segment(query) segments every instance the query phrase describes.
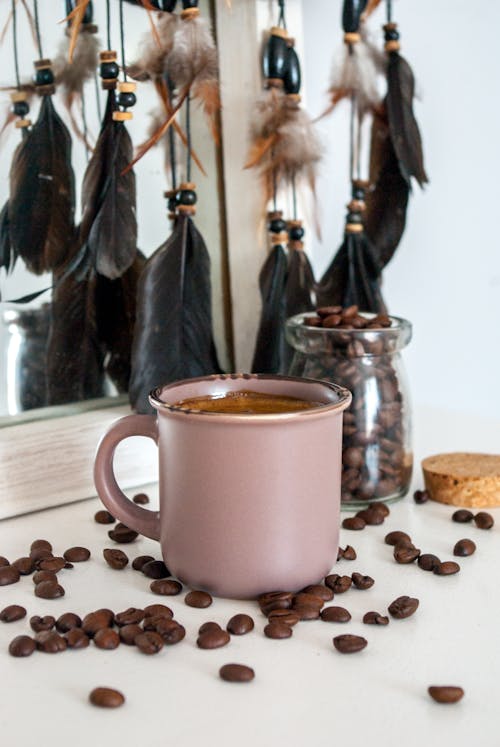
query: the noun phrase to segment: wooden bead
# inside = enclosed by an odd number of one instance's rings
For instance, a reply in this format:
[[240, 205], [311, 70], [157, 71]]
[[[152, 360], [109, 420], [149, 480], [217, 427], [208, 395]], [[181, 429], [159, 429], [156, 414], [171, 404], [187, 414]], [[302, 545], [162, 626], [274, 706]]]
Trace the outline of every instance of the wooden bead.
[[24, 128], [30, 127], [32, 123], [30, 119], [20, 119], [15, 121], [15, 127], [19, 129]]
[[289, 93], [291, 94], [287, 94], [287, 100], [293, 103], [300, 104], [301, 100], [301, 98], [300, 94], [296, 93]]
[[390, 40], [385, 43], [384, 47], [385, 51], [389, 53], [392, 52], [397, 52], [400, 50], [401, 46], [399, 41], [394, 40]]
[[177, 191], [185, 190], [189, 190], [194, 191], [196, 188], [196, 184], [192, 182], [187, 182], [185, 183], [181, 183]]
[[196, 17], [200, 14], [199, 8], [195, 7], [191, 7], [193, 8], [187, 8], [181, 11], [181, 18], [185, 20], [189, 20]]
[[53, 95], [55, 92], [56, 88], [54, 84], [48, 84], [46, 85], [37, 85], [36, 87], [36, 91], [38, 95]]
[[196, 207], [191, 205], [178, 205], [177, 209], [179, 213], [181, 213], [189, 215], [194, 215], [196, 212]]
[[12, 103], [15, 103], [22, 102], [26, 101], [28, 97], [26, 91], [19, 91], [15, 91], [10, 93], [10, 99]]
[[101, 82], [101, 88], [104, 90], [108, 90], [115, 89], [117, 84], [117, 79], [102, 79]]
[[349, 211], [356, 212], [363, 212], [366, 208], [366, 204], [363, 200], [359, 200], [353, 199], [345, 206], [347, 207]]
[[363, 232], [364, 228], [362, 224], [360, 223], [347, 223], [345, 229], [346, 233], [359, 233]]
[[117, 55], [116, 51], [112, 50], [105, 50], [101, 52], [100, 51], [99, 57], [101, 62], [115, 62], [117, 59]]
[[289, 40], [289, 36], [287, 31], [281, 27], [273, 26], [270, 30], [270, 35], [280, 37], [286, 40]]
[[288, 240], [288, 236], [287, 232], [283, 232], [279, 233], [272, 233], [270, 236], [270, 242], [272, 246], [280, 244], [286, 244]]
[[122, 121], [131, 120], [133, 117], [133, 113], [128, 111], [123, 111], [117, 110], [112, 113], [112, 119], [119, 122]]
[[267, 78], [265, 82], [267, 88], [273, 88], [282, 89], [284, 86], [283, 80], [276, 78]]
[[171, 189], [172, 190], [168, 190], [164, 191], [163, 196], [167, 199], [169, 199], [177, 196], [177, 190]]
[[118, 84], [118, 91], [122, 93], [128, 93], [135, 92], [135, 91], [137, 87], [135, 82], [123, 81]]
[[51, 68], [52, 64], [51, 59], [47, 58], [45, 58], [34, 61], [34, 66], [36, 70], [46, 69], [47, 68]]
[[361, 38], [360, 34], [357, 32], [348, 32], [344, 34], [344, 43], [349, 44], [354, 44], [359, 42]]

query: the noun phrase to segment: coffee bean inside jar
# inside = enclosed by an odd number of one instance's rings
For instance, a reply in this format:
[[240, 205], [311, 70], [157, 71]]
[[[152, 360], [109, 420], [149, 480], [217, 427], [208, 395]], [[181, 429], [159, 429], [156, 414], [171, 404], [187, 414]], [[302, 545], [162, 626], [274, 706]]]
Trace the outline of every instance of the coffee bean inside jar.
[[316, 314], [300, 314], [286, 321], [287, 340], [295, 352], [289, 373], [293, 375], [327, 380], [348, 388], [352, 394], [352, 403], [343, 415], [343, 456], [341, 494], [342, 503], [354, 506], [365, 505], [380, 499], [394, 499], [405, 495], [409, 487], [412, 469], [409, 402], [400, 352], [411, 340], [411, 324], [404, 319], [361, 312], [354, 306], [331, 315], [328, 308], [318, 309]]

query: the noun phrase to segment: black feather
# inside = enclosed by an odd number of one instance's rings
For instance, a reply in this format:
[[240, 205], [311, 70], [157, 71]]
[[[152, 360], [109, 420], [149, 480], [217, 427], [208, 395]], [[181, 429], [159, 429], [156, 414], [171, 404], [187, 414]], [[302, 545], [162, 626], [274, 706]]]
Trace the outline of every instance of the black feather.
[[259, 284], [262, 301], [262, 307], [252, 366], [252, 371], [260, 373], [279, 373], [284, 358], [285, 339], [284, 334], [284, 324], [286, 317], [285, 286], [287, 271], [287, 257], [285, 251], [281, 245], [275, 245], [267, 257], [261, 269], [259, 276]]
[[[301, 313], [313, 310], [315, 306], [315, 283], [313, 271], [307, 256], [303, 250], [288, 247], [288, 267], [284, 292], [285, 298], [285, 318]], [[295, 350], [287, 342], [284, 347], [284, 356], [280, 366], [280, 371], [285, 374], [288, 370]]]
[[7, 200], [0, 213], [0, 268], [4, 268], [7, 273], [14, 267], [17, 257], [13, 249], [10, 238], [9, 204]]

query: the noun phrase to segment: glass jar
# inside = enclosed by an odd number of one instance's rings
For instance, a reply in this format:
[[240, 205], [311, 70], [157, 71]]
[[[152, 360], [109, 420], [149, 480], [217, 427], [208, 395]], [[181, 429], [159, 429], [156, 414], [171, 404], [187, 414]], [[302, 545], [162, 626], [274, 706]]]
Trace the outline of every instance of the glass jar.
[[[342, 503], [346, 507], [366, 506], [374, 500], [392, 501], [405, 495], [410, 485], [413, 461], [411, 445], [411, 416], [408, 389], [400, 352], [410, 341], [412, 332], [411, 324], [404, 319], [390, 316], [392, 326], [367, 329], [328, 328], [308, 326], [303, 321], [312, 315], [307, 313], [294, 316], [286, 321], [286, 339], [295, 351], [289, 371], [290, 375], [328, 380], [348, 388], [352, 394], [352, 403], [343, 415]], [[374, 314], [362, 313], [368, 319], [374, 318]]]

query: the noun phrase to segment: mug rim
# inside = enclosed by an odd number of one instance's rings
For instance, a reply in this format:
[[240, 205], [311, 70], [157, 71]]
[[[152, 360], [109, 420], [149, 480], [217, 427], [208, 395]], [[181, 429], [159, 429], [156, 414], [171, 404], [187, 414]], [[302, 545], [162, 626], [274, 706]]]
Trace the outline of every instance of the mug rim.
[[[343, 386], [324, 380], [307, 377], [300, 377], [276, 374], [242, 373], [234, 373], [230, 374], [216, 374], [179, 380], [153, 389], [149, 395], [149, 402], [159, 413], [164, 412], [175, 415], [224, 420], [227, 419], [231, 422], [242, 421], [260, 423], [270, 421], [317, 417], [322, 417], [334, 411], [342, 411], [348, 407], [352, 399], [352, 393]], [[323, 403], [316, 407], [304, 410], [279, 413], [225, 413], [182, 408], [175, 405], [169, 404], [160, 399], [160, 394], [165, 391], [189, 383], [233, 380], [240, 380], [249, 382], [254, 379], [275, 381], [276, 380], [318, 384], [336, 394], [339, 401], [328, 403]]]

